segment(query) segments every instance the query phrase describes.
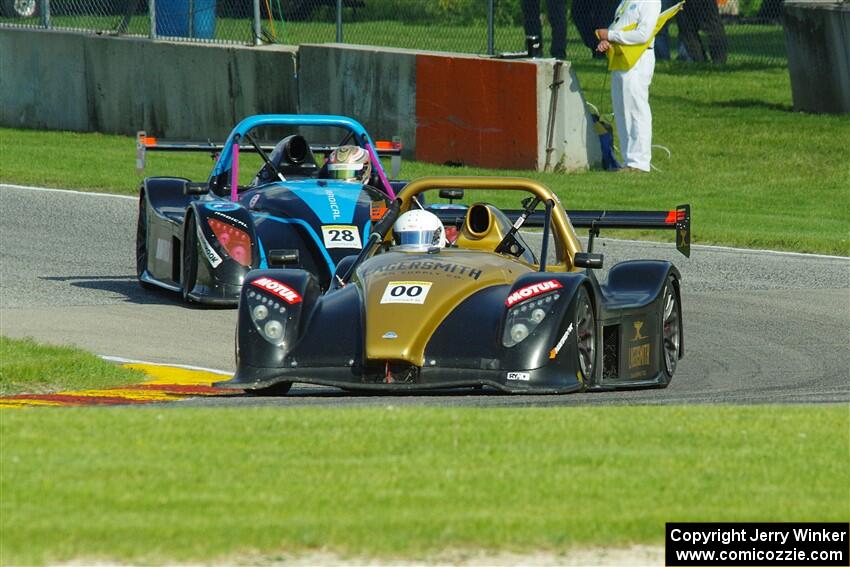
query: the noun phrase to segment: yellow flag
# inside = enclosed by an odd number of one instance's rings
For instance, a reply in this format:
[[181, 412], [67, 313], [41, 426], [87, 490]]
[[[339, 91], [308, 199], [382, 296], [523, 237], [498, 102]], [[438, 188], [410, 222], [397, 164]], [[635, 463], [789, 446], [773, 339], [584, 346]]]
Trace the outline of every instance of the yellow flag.
[[[683, 0], [660, 14], [653, 32], [648, 42], [643, 44], [631, 45], [627, 45], [611, 42], [611, 48], [606, 52], [608, 59], [608, 71], [627, 71], [633, 67], [641, 56], [648, 48], [657, 34], [666, 23], [670, 19], [680, 11], [685, 3]], [[638, 28], [636, 23], [625, 27], [621, 31], [630, 31]]]

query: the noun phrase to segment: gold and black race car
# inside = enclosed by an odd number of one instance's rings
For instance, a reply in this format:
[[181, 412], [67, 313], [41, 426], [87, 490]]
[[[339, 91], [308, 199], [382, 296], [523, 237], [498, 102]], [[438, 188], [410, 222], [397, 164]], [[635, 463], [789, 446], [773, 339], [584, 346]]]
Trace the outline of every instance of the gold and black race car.
[[[360, 254], [340, 261], [331, 287], [324, 294], [315, 275], [299, 269], [254, 270], [246, 276], [239, 305], [237, 343], [237, 372], [232, 380], [217, 384], [219, 388], [251, 390], [262, 393], [285, 393], [294, 381], [352, 389], [410, 390], [414, 389], [489, 386], [509, 392], [562, 393], [584, 390], [667, 386], [684, 351], [679, 271], [669, 262], [656, 260], [625, 261], [611, 267], [603, 284], [593, 272], [602, 267], [602, 255], [592, 253], [593, 239], [604, 228], [675, 229], [678, 250], [690, 255], [690, 207], [660, 212], [578, 211], [568, 214], [552, 190], [532, 180], [516, 178], [440, 177], [413, 180], [374, 227]], [[522, 209], [504, 211], [483, 201], [467, 207], [430, 205], [449, 231], [449, 245], [425, 250], [393, 245], [392, 225], [399, 214], [419, 206], [416, 197], [429, 190], [439, 190], [442, 197], [458, 197], [463, 190], [488, 190], [502, 201], [502, 191], [523, 191]], [[573, 227], [589, 228], [588, 251], [584, 251]]]

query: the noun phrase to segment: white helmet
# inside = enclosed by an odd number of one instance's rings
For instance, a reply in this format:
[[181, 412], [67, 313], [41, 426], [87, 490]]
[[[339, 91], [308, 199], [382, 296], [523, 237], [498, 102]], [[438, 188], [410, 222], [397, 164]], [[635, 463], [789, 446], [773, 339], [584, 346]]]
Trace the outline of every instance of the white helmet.
[[406, 246], [417, 249], [426, 250], [437, 247], [441, 248], [446, 246], [445, 230], [441, 221], [435, 214], [421, 209], [415, 209], [402, 214], [396, 221], [393, 228], [394, 241], [397, 245]]

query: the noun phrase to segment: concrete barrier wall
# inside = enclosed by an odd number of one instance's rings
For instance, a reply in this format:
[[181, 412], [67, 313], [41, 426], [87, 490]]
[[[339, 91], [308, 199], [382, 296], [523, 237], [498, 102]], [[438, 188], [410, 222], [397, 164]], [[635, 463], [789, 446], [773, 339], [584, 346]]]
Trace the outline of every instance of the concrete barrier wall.
[[[574, 171], [600, 166], [602, 161], [601, 149], [598, 136], [594, 130], [592, 120], [587, 110], [583, 93], [574, 70], [569, 62], [560, 62], [550, 59], [539, 62], [537, 72], [538, 152], [537, 161], [539, 170], [545, 170], [548, 156], [549, 168], [556, 171]], [[560, 65], [560, 69], [557, 88], [555, 88], [555, 68]], [[552, 130], [552, 143], [550, 152], [548, 143], [550, 119]], [[554, 114], [551, 113], [553, 96], [555, 97]]]
[[361, 122], [374, 140], [389, 140], [395, 136], [401, 136], [405, 149], [405, 157], [412, 157], [417, 144], [416, 135], [416, 52], [405, 50], [336, 44], [316, 45], [301, 45], [299, 51], [299, 109], [301, 113], [335, 114], [349, 116]]
[[297, 112], [296, 48], [276, 46], [258, 48], [183, 44], [132, 38], [117, 38], [56, 31], [1, 29], [0, 34], [0, 123], [6, 126], [131, 134], [142, 128], [155, 136], [196, 139], [200, 136], [223, 139], [235, 123], [248, 114]]
[[[548, 154], [551, 167], [571, 170], [592, 167], [601, 162], [597, 136], [593, 132], [576, 76], [568, 64], [564, 64], [558, 89], [552, 89], [554, 60], [508, 61], [453, 54], [335, 44], [255, 47], [205, 45], [38, 30], [0, 29], [0, 124], [5, 126], [132, 134], [141, 129], [156, 136], [174, 139], [224, 139], [234, 124], [246, 116], [259, 113], [312, 113], [349, 115], [362, 122], [375, 140], [401, 136], [406, 156], [435, 163], [455, 162], [469, 165], [521, 169], [543, 169]], [[549, 129], [553, 132], [551, 152], [547, 151]], [[557, 93], [556, 105], [552, 105], [552, 93]]]
[[427, 54], [418, 56], [417, 71], [417, 159], [437, 163], [452, 162], [492, 167], [520, 169], [537, 169], [537, 133], [539, 128], [537, 110], [537, 65], [529, 61], [505, 61], [438, 54]]
[[795, 110], [822, 113], [850, 113], [850, 3], [831, 0], [809, 0], [804, 1], [787, 1], [783, 6], [783, 17], [794, 106]]

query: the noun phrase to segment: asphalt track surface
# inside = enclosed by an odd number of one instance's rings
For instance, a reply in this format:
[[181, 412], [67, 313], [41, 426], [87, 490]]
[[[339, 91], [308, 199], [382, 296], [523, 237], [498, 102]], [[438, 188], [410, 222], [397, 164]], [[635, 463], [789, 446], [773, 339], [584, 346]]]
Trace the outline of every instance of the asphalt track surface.
[[[682, 272], [686, 352], [668, 389], [550, 396], [509, 396], [486, 390], [386, 396], [347, 393], [335, 389], [295, 385], [287, 397], [269, 398], [245, 395], [189, 399], [173, 405], [182, 406], [316, 405], [321, 406], [381, 405], [510, 406], [531, 405], [841, 403], [850, 403], [850, 259], [834, 257], [694, 246], [690, 260], [676, 253], [671, 244], [600, 240], [596, 252], [604, 252], [607, 267], [622, 259], [651, 258], [671, 259]], [[0, 184], [0, 334], [13, 337], [31, 337], [47, 343], [73, 344], [102, 355], [232, 370], [235, 310], [199, 308], [183, 305], [173, 293], [142, 290], [134, 277], [135, 199], [73, 192], [41, 191]], [[694, 230], [698, 236], [699, 210], [694, 212]]]

